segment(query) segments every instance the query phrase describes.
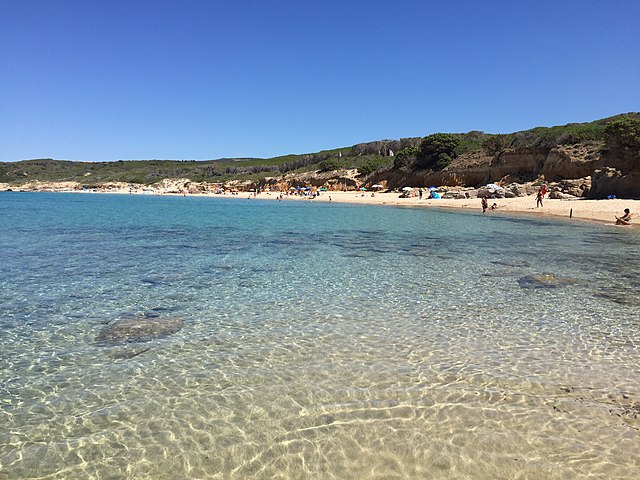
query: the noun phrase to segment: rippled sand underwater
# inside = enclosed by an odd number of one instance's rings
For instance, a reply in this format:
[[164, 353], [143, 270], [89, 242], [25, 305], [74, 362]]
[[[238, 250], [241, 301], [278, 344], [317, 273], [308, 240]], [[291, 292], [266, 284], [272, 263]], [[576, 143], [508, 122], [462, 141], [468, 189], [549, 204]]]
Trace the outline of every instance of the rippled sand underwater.
[[[0, 209], [9, 227], [0, 234], [0, 287], [2, 346], [0, 353], [0, 478], [341, 478], [492, 478], [637, 478], [640, 473], [640, 322], [637, 293], [640, 288], [639, 238], [634, 233], [606, 227], [409, 209], [209, 199], [102, 196], [1, 194]], [[179, 319], [180, 330], [142, 342], [105, 342], [103, 332], [118, 319]], [[546, 271], [575, 281], [559, 288], [522, 288], [517, 280]]]

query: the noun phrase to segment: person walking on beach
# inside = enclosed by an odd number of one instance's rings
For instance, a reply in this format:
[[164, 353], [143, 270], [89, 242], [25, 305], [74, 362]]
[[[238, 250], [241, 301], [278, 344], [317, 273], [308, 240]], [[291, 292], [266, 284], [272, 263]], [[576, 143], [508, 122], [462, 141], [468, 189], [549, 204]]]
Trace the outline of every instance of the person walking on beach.
[[488, 202], [486, 197], [482, 197], [481, 203], [482, 207], [483, 214], [484, 213], [485, 213], [488, 207]]
[[541, 207], [543, 207], [543, 198], [544, 194], [542, 189], [540, 189], [537, 194], [536, 201], [536, 208]]
[[616, 217], [616, 225], [631, 225], [631, 215], [630, 211], [627, 207], [625, 210], [624, 208], [624, 215], [620, 217]]

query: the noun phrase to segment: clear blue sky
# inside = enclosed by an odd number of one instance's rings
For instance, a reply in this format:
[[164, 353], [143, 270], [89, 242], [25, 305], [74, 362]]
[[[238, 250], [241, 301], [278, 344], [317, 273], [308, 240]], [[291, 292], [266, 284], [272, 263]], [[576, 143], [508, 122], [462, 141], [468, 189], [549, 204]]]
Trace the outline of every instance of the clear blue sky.
[[0, 0], [0, 162], [42, 157], [95, 161], [126, 159], [207, 159], [236, 156], [267, 157], [290, 153], [305, 153], [375, 140], [474, 130], [497, 133], [597, 119], [619, 113], [640, 110], [640, 1], [632, 0], [379, 1], [115, 0]]

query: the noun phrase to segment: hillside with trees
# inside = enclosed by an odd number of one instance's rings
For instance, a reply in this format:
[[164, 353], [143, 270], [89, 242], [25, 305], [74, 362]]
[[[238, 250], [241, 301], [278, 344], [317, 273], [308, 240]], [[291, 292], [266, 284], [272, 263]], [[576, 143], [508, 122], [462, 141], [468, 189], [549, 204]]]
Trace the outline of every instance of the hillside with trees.
[[165, 179], [186, 178], [193, 182], [208, 182], [214, 184], [233, 182], [247, 186], [260, 185], [266, 177], [277, 178], [298, 174], [327, 176], [328, 172], [355, 171], [357, 179], [350, 188], [382, 183], [390, 189], [408, 185], [418, 186], [441, 185], [476, 186], [490, 182], [513, 181], [529, 181], [536, 178], [561, 179], [593, 176], [592, 197], [615, 191], [619, 195], [640, 197], [640, 113], [629, 113], [585, 123], [573, 123], [562, 126], [542, 127], [506, 134], [490, 134], [479, 131], [464, 133], [436, 133], [424, 137], [404, 138], [397, 140], [383, 140], [306, 154], [294, 154], [270, 158], [230, 158], [204, 161], [184, 160], [140, 160], [104, 162], [89, 162], [39, 159], [0, 163], [0, 183], [18, 185], [36, 181], [47, 182], [77, 182], [86, 188], [112, 182], [146, 185], [155, 184]]

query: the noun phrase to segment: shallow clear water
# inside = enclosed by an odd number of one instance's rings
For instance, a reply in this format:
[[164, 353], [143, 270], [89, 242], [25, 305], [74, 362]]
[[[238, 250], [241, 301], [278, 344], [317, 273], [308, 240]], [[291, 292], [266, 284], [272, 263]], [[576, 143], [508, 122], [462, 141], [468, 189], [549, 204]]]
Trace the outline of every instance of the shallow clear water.
[[[613, 227], [417, 209], [218, 198], [2, 193], [0, 197], [0, 332], [0, 478], [169, 478], [489, 478], [637, 478], [640, 474], [640, 257], [640, 237], [635, 232]], [[114, 320], [130, 318], [182, 319], [184, 327], [175, 334], [141, 343], [109, 344], [96, 339]], [[557, 289], [521, 289], [518, 278], [546, 272], [572, 278], [576, 282]]]

